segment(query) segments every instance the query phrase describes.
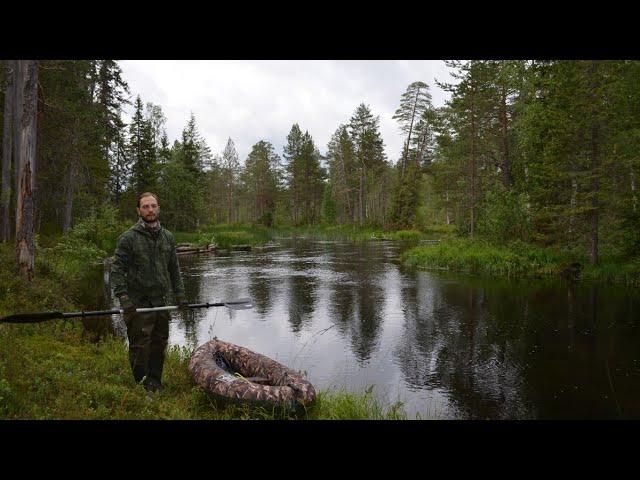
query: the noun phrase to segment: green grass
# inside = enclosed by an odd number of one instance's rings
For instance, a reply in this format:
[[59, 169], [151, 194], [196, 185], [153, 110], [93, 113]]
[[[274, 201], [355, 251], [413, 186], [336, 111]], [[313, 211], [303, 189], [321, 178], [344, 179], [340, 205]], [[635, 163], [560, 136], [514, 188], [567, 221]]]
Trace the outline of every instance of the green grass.
[[306, 237], [323, 240], [345, 240], [355, 242], [363, 242], [381, 240], [411, 240], [416, 241], [425, 238], [434, 238], [420, 231], [416, 230], [385, 231], [381, 229], [367, 228], [361, 228], [349, 226], [315, 225], [314, 226], [292, 227], [283, 227], [271, 229], [272, 237]]
[[381, 402], [377, 399], [373, 393], [374, 387], [370, 386], [363, 394], [352, 394], [347, 392], [344, 388], [332, 390], [330, 389], [319, 393], [314, 407], [310, 412], [310, 418], [323, 419], [336, 419], [405, 420], [408, 418], [402, 407], [402, 403], [398, 402], [388, 405]]
[[207, 227], [198, 232], [173, 232], [175, 238], [178, 243], [190, 243], [199, 246], [205, 246], [210, 244], [214, 244], [224, 250], [236, 245], [249, 245], [253, 246], [266, 243], [271, 240], [272, 236], [271, 232], [267, 228], [242, 225], [215, 225], [217, 226]]
[[604, 257], [599, 266], [590, 266], [586, 255], [573, 252], [565, 252], [551, 248], [544, 248], [518, 242], [506, 246], [494, 245], [480, 240], [458, 239], [447, 239], [436, 245], [419, 246], [408, 250], [402, 255], [402, 261], [406, 266], [439, 270], [447, 270], [466, 273], [513, 277], [540, 277], [561, 275], [572, 263], [579, 263], [582, 267], [581, 279], [586, 280], [594, 280], [621, 283], [629, 285], [640, 285], [640, 263], [637, 259], [631, 260], [609, 257]]
[[521, 245], [519, 249], [491, 245], [485, 242], [460, 239], [444, 241], [437, 245], [416, 247], [405, 252], [402, 259], [406, 266], [450, 270], [471, 273], [485, 273], [493, 275], [517, 276], [528, 275], [543, 275], [559, 273], [560, 265], [569, 260], [558, 252]]
[[583, 280], [600, 281], [610, 283], [620, 283], [631, 286], [640, 286], [640, 259], [623, 260], [609, 257], [604, 257], [597, 266], [586, 265], [582, 276]]
[[362, 395], [343, 392], [320, 391], [315, 404], [305, 411], [295, 412], [249, 405], [223, 404], [194, 383], [187, 369], [188, 361], [191, 353], [188, 349], [175, 347], [168, 349], [163, 378], [165, 392], [161, 395], [151, 395], [133, 381], [127, 360], [127, 347], [120, 339], [109, 336], [97, 343], [85, 342], [80, 323], [71, 320], [29, 325], [0, 324], [0, 418], [17, 419], [399, 419], [406, 418], [399, 403], [386, 407], [375, 399], [370, 389]]
[[383, 231], [379, 229], [344, 226], [319, 225], [295, 227], [278, 227], [272, 228], [244, 225], [217, 225], [203, 228], [198, 232], [173, 232], [178, 243], [189, 243], [200, 247], [215, 243], [220, 249], [227, 249], [236, 245], [250, 245], [254, 246], [264, 244], [276, 238], [289, 237], [303, 237], [324, 240], [345, 240], [355, 242], [361, 242], [381, 240], [393, 240], [416, 241], [426, 238], [434, 238], [438, 236], [433, 234], [429, 235], [417, 230]]

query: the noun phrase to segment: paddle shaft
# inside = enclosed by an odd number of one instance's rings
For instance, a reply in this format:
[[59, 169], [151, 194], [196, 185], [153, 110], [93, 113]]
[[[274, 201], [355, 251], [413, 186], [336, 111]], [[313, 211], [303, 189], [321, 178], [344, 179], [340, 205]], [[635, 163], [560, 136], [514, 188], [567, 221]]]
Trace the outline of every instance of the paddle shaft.
[[[79, 317], [86, 317], [101, 316], [124, 313], [124, 309], [110, 309], [112, 310], [90, 311], [66, 312], [51, 312], [33, 313], [17, 314], [4, 317], [0, 317], [0, 322], [7, 323], [36, 323], [53, 319]], [[225, 306], [232, 309], [247, 309], [252, 308], [251, 299], [240, 299], [226, 302], [189, 304], [185, 308], [204, 308]], [[134, 309], [136, 313], [144, 313], [158, 311], [178, 310], [181, 307], [175, 306], [161, 306], [159, 307], [147, 307]]]
[[[95, 311], [90, 311], [68, 312], [62, 313], [62, 318], [83, 317], [100, 316], [112, 314], [120, 314], [124, 313], [124, 309], [111, 309], [113, 310]], [[144, 313], [158, 311], [166, 311], [179, 309], [179, 306], [161, 306], [159, 307], [151, 307], [137, 308], [135, 313]], [[212, 303], [190, 304], [189, 303], [188, 308], [206, 308], [211, 307], [226, 306], [228, 303]]]

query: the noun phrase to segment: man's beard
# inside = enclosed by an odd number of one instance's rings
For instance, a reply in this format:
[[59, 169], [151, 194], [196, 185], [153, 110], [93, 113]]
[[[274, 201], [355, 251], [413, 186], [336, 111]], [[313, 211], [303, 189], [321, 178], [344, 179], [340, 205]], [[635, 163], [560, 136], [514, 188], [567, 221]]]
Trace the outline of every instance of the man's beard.
[[150, 224], [156, 223], [159, 219], [159, 214], [160, 213], [156, 214], [153, 220], [148, 220], [145, 216], [141, 216], [142, 219], [145, 223]]

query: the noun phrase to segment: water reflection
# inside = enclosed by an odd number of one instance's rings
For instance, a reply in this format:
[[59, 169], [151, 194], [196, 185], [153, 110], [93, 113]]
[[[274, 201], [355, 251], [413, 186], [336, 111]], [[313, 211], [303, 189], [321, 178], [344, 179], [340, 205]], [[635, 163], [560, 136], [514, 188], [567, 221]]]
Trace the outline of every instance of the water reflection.
[[461, 275], [408, 271], [398, 268], [397, 259], [402, 247], [392, 243], [358, 244], [293, 240], [267, 251], [180, 257], [188, 301], [218, 301], [250, 295], [255, 309], [236, 312], [225, 308], [173, 313], [169, 342], [194, 348], [215, 335], [270, 356], [294, 368], [306, 370], [315, 386], [321, 389], [337, 385], [356, 392], [374, 384], [393, 402], [399, 394], [409, 414], [431, 415], [431, 406], [436, 405], [438, 418], [493, 419], [552, 418], [640, 418], [639, 319], [634, 315], [640, 302], [636, 290], [602, 285], [572, 284], [558, 281], [486, 279]]
[[248, 287], [249, 295], [252, 299], [256, 314], [264, 318], [270, 315], [275, 293], [275, 280], [266, 277], [262, 272], [252, 271], [248, 276]]
[[[379, 333], [384, 323], [382, 316], [384, 311], [385, 297], [385, 292], [379, 281], [379, 276], [384, 268], [372, 261], [368, 255], [361, 255], [352, 251], [353, 247], [347, 244], [330, 249], [332, 256], [338, 260], [333, 267], [332, 271], [345, 274], [329, 282], [330, 295], [329, 310], [333, 322], [338, 328], [342, 335], [349, 338], [354, 355], [359, 363], [365, 363], [378, 346]], [[348, 282], [342, 279], [349, 278]], [[361, 250], [362, 246], [356, 247]]]

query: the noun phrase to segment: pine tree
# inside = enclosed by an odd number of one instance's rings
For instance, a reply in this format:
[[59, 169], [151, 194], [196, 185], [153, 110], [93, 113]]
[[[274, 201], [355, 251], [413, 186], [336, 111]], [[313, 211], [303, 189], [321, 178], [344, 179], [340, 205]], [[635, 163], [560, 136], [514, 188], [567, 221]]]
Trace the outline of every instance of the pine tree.
[[299, 125], [294, 123], [287, 137], [287, 142], [284, 148], [283, 156], [285, 160], [286, 182], [288, 191], [291, 198], [291, 213], [294, 224], [300, 224], [300, 213], [302, 210], [302, 204], [303, 186], [301, 181], [303, 169], [302, 159], [303, 137]]
[[[420, 137], [426, 134], [429, 119], [427, 113], [432, 110], [431, 99], [428, 84], [419, 81], [411, 83], [401, 97], [400, 107], [396, 111], [392, 118], [400, 123], [401, 131], [406, 134], [401, 162], [402, 162], [401, 177], [405, 176], [406, 165], [410, 160], [409, 150], [412, 145], [417, 146], [418, 149], [423, 148], [424, 141], [420, 141]], [[416, 122], [422, 121], [421, 128], [422, 132], [417, 127]]]
[[253, 146], [246, 161], [242, 176], [247, 195], [253, 199], [253, 204], [251, 220], [269, 227], [273, 225], [275, 213], [275, 206], [280, 182], [279, 175], [279, 168], [280, 158], [275, 152], [272, 144], [265, 141], [260, 141]]
[[468, 212], [468, 222], [465, 228], [473, 239], [475, 234], [484, 185], [483, 176], [493, 172], [491, 165], [495, 163], [492, 159], [488, 132], [491, 121], [486, 62], [475, 60], [466, 62], [457, 61], [447, 62], [447, 66], [454, 69], [452, 76], [460, 81], [456, 84], [438, 84], [444, 89], [451, 92], [451, 97], [447, 102], [447, 108], [442, 112], [448, 116], [447, 123], [453, 134], [454, 141], [449, 151], [466, 158], [466, 162], [455, 160], [466, 172], [461, 178], [462, 187], [467, 189], [465, 207]]
[[367, 189], [375, 180], [376, 174], [385, 167], [386, 157], [384, 150], [384, 144], [379, 131], [379, 117], [374, 117], [369, 107], [364, 104], [360, 104], [350, 119], [348, 127], [355, 149], [356, 163], [356, 169], [358, 173], [357, 220], [360, 226], [364, 225], [366, 219], [371, 215], [367, 208]]
[[354, 194], [357, 190], [357, 175], [355, 169], [355, 148], [347, 127], [346, 125], [340, 125], [332, 137], [327, 148], [327, 157], [329, 164], [329, 171], [328, 194], [338, 210], [337, 214], [339, 219], [343, 222], [355, 222]]
[[238, 220], [237, 216], [236, 205], [239, 186], [240, 168], [239, 156], [236, 150], [235, 145], [231, 138], [229, 138], [222, 155], [221, 168], [221, 178], [224, 191], [224, 196], [226, 208], [226, 218], [227, 224]]

